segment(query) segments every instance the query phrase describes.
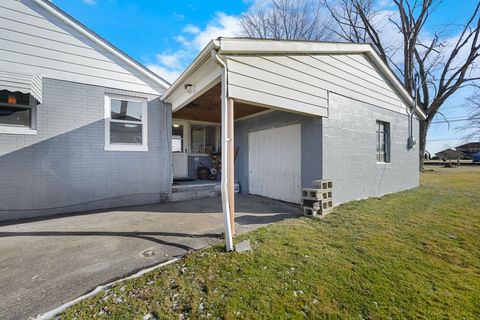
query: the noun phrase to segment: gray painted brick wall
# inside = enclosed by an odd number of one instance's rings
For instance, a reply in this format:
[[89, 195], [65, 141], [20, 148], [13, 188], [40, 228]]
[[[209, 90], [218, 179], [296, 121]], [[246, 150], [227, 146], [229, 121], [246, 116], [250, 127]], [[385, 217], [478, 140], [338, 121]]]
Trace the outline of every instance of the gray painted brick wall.
[[[37, 135], [20, 135], [0, 134], [0, 165], [1, 169], [0, 190], [0, 220], [6, 220], [61, 213], [157, 202], [164, 200], [171, 187], [170, 139], [171, 131], [171, 108], [161, 102], [154, 96], [51, 79], [44, 79], [44, 104], [37, 106]], [[132, 152], [104, 151], [105, 136], [104, 119], [104, 93], [111, 93], [148, 98], [148, 152]]]
[[[235, 145], [241, 148], [235, 166], [236, 179], [240, 182], [242, 193], [248, 193], [248, 132], [296, 123], [301, 123], [302, 151], [302, 186], [307, 187], [311, 186], [312, 181], [318, 179], [332, 179], [334, 183], [334, 200], [335, 204], [396, 192], [415, 187], [419, 185], [419, 164], [418, 147], [411, 150], [407, 149], [407, 141], [409, 134], [409, 116], [376, 107], [331, 93], [329, 103], [329, 118], [303, 116], [284, 112], [274, 112], [235, 123]], [[389, 122], [391, 127], [391, 163], [385, 164], [379, 164], [376, 160], [376, 120]], [[414, 120], [414, 135], [418, 142], [418, 120]]]
[[[334, 186], [334, 200], [335, 204], [396, 192], [419, 186], [419, 157], [418, 146], [409, 150], [407, 146], [407, 140], [409, 136], [409, 116], [372, 106], [330, 92], [329, 103], [329, 117], [323, 120], [323, 178], [332, 179]], [[391, 163], [381, 164], [376, 161], [376, 120], [389, 122], [391, 134]], [[419, 122], [415, 119], [413, 131], [417, 142], [419, 133]]]

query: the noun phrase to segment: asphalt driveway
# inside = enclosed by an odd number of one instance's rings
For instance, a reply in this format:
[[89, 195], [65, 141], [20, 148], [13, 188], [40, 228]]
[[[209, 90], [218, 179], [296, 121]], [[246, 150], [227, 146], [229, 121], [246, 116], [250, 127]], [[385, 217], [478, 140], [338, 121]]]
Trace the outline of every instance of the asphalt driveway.
[[[219, 197], [199, 200], [144, 206], [138, 206], [85, 214], [11, 224], [0, 224], [0, 319], [25, 319], [55, 308], [91, 290], [97, 286], [125, 276], [139, 270], [182, 255], [189, 250], [200, 249], [218, 241], [223, 229], [223, 218]], [[238, 195], [236, 202], [237, 216], [236, 220], [238, 233], [246, 232], [268, 224], [301, 214], [299, 207], [273, 200], [247, 195]]]

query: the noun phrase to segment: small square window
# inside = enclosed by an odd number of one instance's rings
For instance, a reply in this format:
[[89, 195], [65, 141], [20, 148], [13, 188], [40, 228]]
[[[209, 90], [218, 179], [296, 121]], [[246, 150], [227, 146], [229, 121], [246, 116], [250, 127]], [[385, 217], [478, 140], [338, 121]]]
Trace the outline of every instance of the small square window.
[[105, 100], [105, 113], [106, 117], [105, 128], [106, 133], [105, 142], [105, 150], [114, 151], [148, 151], [147, 138], [147, 104], [145, 99], [119, 96], [113, 95], [106, 95]]
[[376, 131], [377, 141], [376, 152], [377, 162], [381, 162], [388, 163], [390, 162], [390, 125], [388, 122], [378, 121], [376, 123]]

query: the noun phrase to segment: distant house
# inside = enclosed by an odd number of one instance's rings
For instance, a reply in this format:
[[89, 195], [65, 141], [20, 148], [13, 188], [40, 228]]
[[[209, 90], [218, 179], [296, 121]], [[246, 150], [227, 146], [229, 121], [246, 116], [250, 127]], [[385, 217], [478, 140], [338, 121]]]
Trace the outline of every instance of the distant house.
[[461, 159], [469, 159], [470, 157], [464, 153], [456, 150], [450, 149], [446, 149], [437, 153], [436, 152], [436, 156], [439, 160], [448, 161], [456, 160], [458, 161]]
[[472, 142], [461, 145], [455, 148], [456, 150], [465, 154], [471, 157], [475, 154], [480, 152], [480, 142]]

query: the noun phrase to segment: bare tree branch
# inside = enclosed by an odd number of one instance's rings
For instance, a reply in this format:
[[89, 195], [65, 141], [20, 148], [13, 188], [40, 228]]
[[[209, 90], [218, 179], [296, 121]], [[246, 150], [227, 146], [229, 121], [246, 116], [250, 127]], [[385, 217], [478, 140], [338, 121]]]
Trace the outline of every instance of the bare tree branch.
[[474, 85], [475, 89], [474, 92], [467, 100], [470, 110], [467, 123], [460, 128], [463, 130], [469, 130], [468, 134], [463, 138], [467, 139], [471, 139], [480, 140], [480, 89], [479, 85]]
[[240, 21], [244, 34], [250, 37], [266, 39], [267, 38], [275, 39], [298, 40], [325, 40], [332, 37], [331, 28], [326, 27], [329, 20], [321, 15], [321, 5], [318, 1], [312, 0], [272, 0], [271, 4], [267, 7], [260, 5], [255, 6], [252, 10], [243, 15]]

